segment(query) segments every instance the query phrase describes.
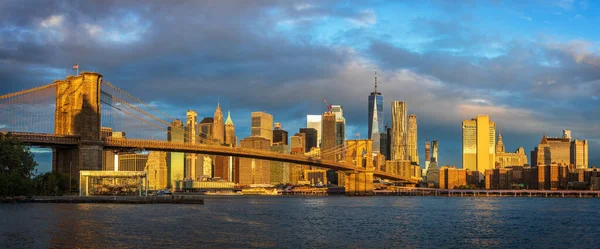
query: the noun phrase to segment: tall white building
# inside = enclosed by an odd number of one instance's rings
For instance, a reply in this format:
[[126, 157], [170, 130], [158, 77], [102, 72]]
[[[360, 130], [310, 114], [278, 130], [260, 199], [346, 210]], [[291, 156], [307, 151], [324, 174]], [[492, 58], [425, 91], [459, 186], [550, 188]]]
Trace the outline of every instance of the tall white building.
[[320, 147], [321, 143], [322, 120], [322, 116], [320, 115], [307, 115], [307, 128], [312, 128], [316, 130], [317, 130], [317, 147]]

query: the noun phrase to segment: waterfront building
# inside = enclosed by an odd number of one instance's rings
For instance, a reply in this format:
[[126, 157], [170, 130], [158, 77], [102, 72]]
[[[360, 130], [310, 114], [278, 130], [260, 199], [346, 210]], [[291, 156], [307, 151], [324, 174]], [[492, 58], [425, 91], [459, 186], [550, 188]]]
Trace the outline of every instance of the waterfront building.
[[[369, 139], [374, 139], [373, 135], [376, 135], [377, 139], [379, 137], [379, 133], [384, 130], [384, 102], [383, 95], [377, 89], [377, 72], [375, 72], [374, 83], [374, 91], [369, 94], [368, 99], [368, 130], [367, 134]], [[374, 148], [377, 152], [379, 149], [379, 147]]]
[[[260, 184], [270, 184], [270, 165], [269, 161], [265, 160], [245, 158], [240, 158], [239, 177], [239, 184], [243, 185]], [[242, 139], [240, 142], [240, 146], [243, 148], [247, 148], [268, 151], [270, 150], [272, 140], [259, 136], [252, 136]]]
[[235, 134], [235, 126], [231, 118], [230, 111], [228, 111], [228, 115], [226, 120], [225, 123], [225, 144], [226, 144], [232, 147], [237, 147], [237, 138]]
[[[116, 155], [114, 151], [112, 150], [103, 150], [102, 157], [102, 170], [105, 171], [116, 171], [115, 166], [115, 161]], [[112, 137], [113, 132], [112, 128], [106, 127], [101, 127], [101, 138], [104, 139], [108, 137]]]
[[495, 157], [496, 161], [495, 164], [495, 168], [502, 168], [510, 166], [524, 166], [528, 163], [524, 148], [520, 147], [513, 153], [505, 152], [505, 146], [503, 143], [502, 135], [499, 132], [498, 136], [498, 140], [495, 149]]
[[[305, 152], [309, 152], [311, 148], [316, 147], [318, 147], [318, 142], [319, 144], [320, 140], [319, 136], [320, 134], [317, 129], [313, 128], [300, 128], [300, 133], [304, 134], [305, 141], [304, 149], [305, 147]], [[319, 118], [319, 130], [321, 129], [320, 124], [321, 126], [321, 122]]]
[[437, 162], [430, 162], [429, 167], [426, 172], [426, 176], [428, 187], [432, 187], [435, 188], [439, 187], [439, 178], [440, 170]]
[[163, 189], [167, 188], [167, 153], [159, 151], [151, 151], [148, 155], [146, 167], [148, 172], [148, 189], [153, 190]]
[[380, 153], [384, 155], [387, 161], [391, 159], [391, 128], [390, 128], [386, 125], [384, 129], [386, 129], [381, 133], [380, 134]]
[[410, 161], [411, 160], [388, 160], [390, 161], [386, 161], [386, 171], [392, 174], [398, 175], [402, 177], [407, 178], [415, 177], [413, 170], [413, 166]]
[[224, 143], [225, 139], [224, 134], [225, 136], [225, 130], [223, 114], [219, 103], [218, 104], [214, 113], [213, 124], [213, 132], [212, 136], [214, 141], [220, 144]]
[[[334, 113], [330, 112], [325, 112], [322, 116], [322, 123], [321, 136], [322, 134], [321, 143], [321, 150], [330, 152], [335, 149], [336, 145], [336, 121]], [[335, 161], [338, 153], [326, 153], [328, 154], [322, 155], [322, 159], [326, 160]]]
[[407, 141], [407, 107], [406, 102], [402, 101], [393, 101], [391, 105], [392, 124], [391, 147], [391, 160], [408, 160]]
[[282, 123], [276, 122], [275, 125], [275, 127], [273, 131], [273, 144], [281, 144], [288, 145], [288, 132], [282, 129], [281, 124]]
[[144, 171], [146, 170], [146, 166], [148, 159], [148, 154], [125, 153], [119, 155], [119, 170], [117, 171]]
[[200, 140], [201, 143], [207, 143], [208, 141], [212, 141], [213, 137], [213, 128], [214, 118], [212, 117], [204, 117], [198, 125], [198, 128]]
[[[306, 133], [297, 133], [290, 137], [290, 154], [295, 155], [304, 155], [306, 150], [305, 146]], [[303, 170], [308, 167], [302, 165], [296, 164], [290, 164], [289, 167], [289, 182], [293, 184], [298, 184], [298, 182], [303, 180]], [[316, 130], [309, 128], [313, 132], [316, 136]], [[317, 141], [315, 136], [314, 138], [315, 142]]]
[[540, 143], [534, 150], [535, 151], [531, 154], [535, 154], [535, 161], [532, 160], [532, 165], [549, 165], [553, 163], [566, 164], [571, 164], [571, 138], [566, 135], [570, 135], [570, 130], [568, 133], [563, 135], [563, 137], [547, 137], [545, 133], [544, 133]]
[[[192, 110], [187, 110], [186, 115], [187, 119], [185, 128], [186, 132], [184, 139], [185, 142], [194, 144], [197, 143], [198, 131], [197, 113]], [[198, 155], [194, 153], [185, 153], [185, 165], [184, 165], [187, 178], [196, 179], [199, 165], [197, 159]]]
[[478, 171], [474, 171], [465, 169], [458, 169], [454, 166], [442, 166], [439, 170], [439, 188], [444, 189], [454, 189], [460, 187], [477, 185], [480, 181], [479, 176], [480, 175]]
[[320, 185], [326, 185], [328, 182], [327, 174], [327, 170], [321, 169], [310, 169], [304, 171], [304, 180], [309, 181], [311, 186]]
[[486, 169], [493, 169], [495, 166], [495, 135], [496, 127], [494, 122], [490, 121], [489, 115], [478, 115], [477, 117], [470, 120], [464, 120], [462, 125], [463, 151], [463, 169], [480, 171], [479, 172], [484, 175]]
[[307, 128], [311, 128], [315, 130], [316, 130], [316, 145], [312, 146], [309, 148], [307, 148], [307, 152], [310, 148], [314, 147], [320, 147], [321, 145], [321, 131], [322, 125], [321, 123], [322, 115], [307, 115]]
[[407, 141], [408, 159], [418, 165], [420, 165], [419, 161], [418, 148], [418, 137], [417, 116], [414, 114], [410, 114], [409, 116], [408, 114], [407, 135]]
[[260, 137], [265, 138], [269, 140], [269, 146], [273, 144], [273, 116], [265, 112], [251, 112], [251, 121], [252, 126], [251, 131], [251, 135]]
[[586, 140], [578, 140], [576, 139], [571, 142], [571, 164], [576, 166], [575, 167], [579, 169], [583, 169], [588, 168], [588, 141]]
[[[184, 153], [178, 152], [167, 152], [168, 174], [168, 180], [169, 188], [174, 188], [176, 180], [183, 180], [185, 177], [184, 165], [185, 163]], [[185, 132], [182, 120], [176, 119], [171, 125], [168, 129], [168, 141], [173, 142], [184, 142]]]
[[212, 173], [214, 172], [213, 167], [213, 159], [214, 157], [206, 155], [203, 155], [202, 166], [202, 174], [200, 178], [212, 178], [214, 174]]

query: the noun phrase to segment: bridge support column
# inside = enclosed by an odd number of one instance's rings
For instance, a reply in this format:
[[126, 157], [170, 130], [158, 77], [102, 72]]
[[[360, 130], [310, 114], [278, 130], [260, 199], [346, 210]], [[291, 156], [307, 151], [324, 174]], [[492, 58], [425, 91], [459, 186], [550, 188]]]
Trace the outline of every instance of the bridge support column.
[[345, 194], [351, 196], [358, 196], [373, 195], [373, 171], [360, 172], [354, 171], [345, 172]]
[[79, 170], [102, 170], [102, 154], [101, 125], [101, 106], [100, 102], [102, 77], [99, 73], [84, 72], [76, 76], [70, 76], [63, 80], [57, 81], [56, 96], [55, 123], [55, 134], [60, 135], [65, 135], [78, 136], [80, 140], [79, 145], [75, 148], [55, 148], [53, 151], [53, 170], [62, 173], [71, 174], [73, 180], [79, 182]]

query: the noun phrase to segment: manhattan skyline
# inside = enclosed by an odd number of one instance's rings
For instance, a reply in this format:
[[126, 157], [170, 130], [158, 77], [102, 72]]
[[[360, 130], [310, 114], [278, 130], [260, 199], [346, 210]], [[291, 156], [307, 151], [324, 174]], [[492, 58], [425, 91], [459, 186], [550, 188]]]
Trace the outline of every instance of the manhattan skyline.
[[[185, 120], [187, 110], [196, 110], [199, 120], [212, 115], [219, 101], [224, 113], [230, 110], [238, 138], [250, 136], [250, 112], [266, 111], [291, 134], [306, 126], [306, 114], [321, 115], [326, 109], [321, 99], [343, 107], [347, 125], [346, 139], [355, 139], [355, 133], [367, 138], [367, 97], [373, 88], [373, 71], [378, 71], [378, 89], [385, 97], [383, 122], [391, 127], [390, 101], [406, 101], [408, 112], [418, 115], [419, 161], [424, 162], [424, 139], [440, 141], [440, 165], [461, 165], [461, 121], [484, 113], [497, 123], [509, 152], [523, 146], [528, 153], [538, 144], [543, 133], [559, 137], [563, 129], [572, 129], [574, 138], [589, 139], [590, 166], [600, 165], [599, 148], [600, 131], [598, 109], [600, 67], [596, 34], [591, 19], [597, 19], [595, 2], [573, 1], [546, 1], [531, 3], [508, 4], [493, 2], [446, 3], [442, 2], [410, 3], [367, 2], [359, 5], [323, 2], [293, 2], [278, 4], [263, 2], [176, 4], [156, 2], [124, 3], [114, 6], [108, 3], [64, 2], [40, 2], [41, 10], [32, 12], [17, 1], [0, 3], [5, 14], [0, 19], [6, 28], [0, 32], [0, 76], [9, 84], [1, 84], [0, 90], [7, 93], [42, 85], [71, 74], [71, 65], [78, 63], [81, 71], [96, 71], [125, 90], [179, 119]], [[168, 9], [172, 12], [169, 20], [159, 17]], [[515, 25], [496, 25], [497, 21]]]

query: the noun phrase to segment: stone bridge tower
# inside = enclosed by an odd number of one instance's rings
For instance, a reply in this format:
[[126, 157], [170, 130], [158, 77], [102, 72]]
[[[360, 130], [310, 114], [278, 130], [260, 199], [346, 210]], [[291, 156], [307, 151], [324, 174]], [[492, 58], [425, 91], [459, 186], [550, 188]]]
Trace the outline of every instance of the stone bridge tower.
[[56, 103], [54, 129], [56, 135], [65, 135], [78, 136], [81, 140], [76, 148], [62, 148], [58, 147], [53, 149], [53, 171], [70, 174], [73, 179], [79, 180], [79, 170], [102, 170], [102, 146], [100, 129], [101, 125], [101, 87], [102, 75], [91, 72], [84, 72], [77, 76], [69, 76], [63, 80], [57, 80], [56, 95]]

